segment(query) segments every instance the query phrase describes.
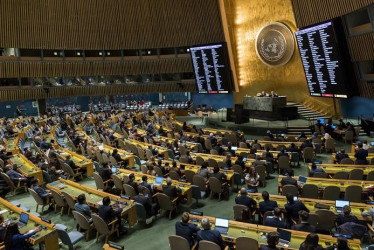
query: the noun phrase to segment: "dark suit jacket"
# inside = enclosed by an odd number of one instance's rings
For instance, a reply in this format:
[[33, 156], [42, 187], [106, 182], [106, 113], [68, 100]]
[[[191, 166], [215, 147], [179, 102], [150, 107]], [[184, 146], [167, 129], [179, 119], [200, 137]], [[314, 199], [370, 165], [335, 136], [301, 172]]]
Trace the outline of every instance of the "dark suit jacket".
[[104, 182], [111, 179], [112, 172], [111, 169], [105, 168], [100, 171], [100, 175], [102, 178]]
[[146, 211], [146, 214], [147, 218], [148, 218], [152, 216], [152, 203], [150, 199], [142, 195], [137, 195], [133, 197], [133, 199], [134, 201], [143, 205]]
[[180, 236], [184, 238], [189, 241], [190, 246], [192, 246], [194, 242], [194, 240], [193, 236], [200, 230], [197, 226], [193, 224], [180, 222], [176, 222], [175, 227], [176, 231], [176, 235]]
[[341, 214], [340, 213], [336, 219], [336, 222], [338, 226], [339, 226], [345, 223], [350, 222], [358, 223], [358, 220], [356, 216], [352, 215], [344, 216], [346, 215]]
[[316, 231], [316, 227], [312, 225], [311, 225], [308, 223], [300, 223], [295, 225], [294, 225], [291, 227], [293, 231], [294, 230], [307, 232], [311, 232], [312, 233]]
[[278, 250], [278, 248], [274, 247], [275, 248], [271, 247], [270, 247], [266, 245], [261, 245], [259, 249], [260, 250]]
[[114, 220], [115, 218], [116, 220], [117, 215], [121, 213], [122, 209], [114, 211], [112, 207], [113, 206], [108, 206], [100, 205], [99, 210], [99, 216], [108, 224]]
[[65, 160], [65, 163], [69, 165], [73, 170], [77, 168], [77, 167], [74, 162], [70, 159], [66, 159], [68, 160]]
[[169, 186], [165, 185], [161, 188], [163, 189], [163, 193], [169, 196], [171, 200], [172, 200], [177, 197], [178, 193], [178, 189], [174, 186]]
[[266, 226], [281, 228], [286, 228], [286, 224], [282, 219], [273, 217], [267, 217], [264, 224]]
[[260, 212], [263, 213], [267, 212], [268, 211], [273, 211], [275, 207], [279, 206], [278, 205], [276, 201], [272, 201], [271, 200], [267, 201], [263, 201], [259, 203], [260, 208]]
[[225, 246], [222, 239], [221, 235], [218, 231], [214, 230], [202, 230], [197, 232], [197, 241], [199, 242], [202, 240], [204, 240], [216, 243], [217, 245], [221, 247], [221, 249], [224, 249]]
[[251, 207], [256, 205], [257, 204], [255, 200], [254, 200], [250, 197], [246, 195], [239, 195], [241, 196], [237, 196], [235, 199], [236, 204], [238, 204], [246, 206], [249, 208], [251, 208]]
[[287, 213], [287, 217], [290, 222], [292, 218], [293, 219], [297, 221], [299, 217], [298, 212], [302, 210], [309, 212], [309, 211], [301, 201], [297, 201], [295, 202], [289, 203], [285, 205], [285, 208]]
[[293, 185], [297, 187], [298, 187], [297, 180], [296, 180], [291, 177], [284, 177], [283, 179], [282, 177], [281, 184], [282, 186], [287, 185]]

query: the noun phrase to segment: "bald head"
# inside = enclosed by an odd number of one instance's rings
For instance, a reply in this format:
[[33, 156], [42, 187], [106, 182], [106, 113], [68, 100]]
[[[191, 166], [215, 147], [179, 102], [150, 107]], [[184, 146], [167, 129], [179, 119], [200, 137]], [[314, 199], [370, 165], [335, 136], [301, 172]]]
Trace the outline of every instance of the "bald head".
[[243, 195], [247, 195], [247, 191], [246, 188], [242, 187], [240, 190], [240, 194]]

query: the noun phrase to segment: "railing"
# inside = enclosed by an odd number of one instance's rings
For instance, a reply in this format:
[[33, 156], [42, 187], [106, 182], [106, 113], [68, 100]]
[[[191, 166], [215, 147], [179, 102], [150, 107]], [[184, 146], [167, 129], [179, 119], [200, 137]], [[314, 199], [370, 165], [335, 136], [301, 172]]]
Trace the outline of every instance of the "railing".
[[307, 108], [312, 110], [323, 114], [327, 116], [334, 117], [341, 117], [341, 114], [340, 105], [336, 105], [336, 111], [334, 105], [334, 100], [330, 100], [333, 102], [330, 104], [325, 102], [314, 97], [310, 97], [309, 95], [304, 94], [303, 96], [303, 100], [301, 104]]

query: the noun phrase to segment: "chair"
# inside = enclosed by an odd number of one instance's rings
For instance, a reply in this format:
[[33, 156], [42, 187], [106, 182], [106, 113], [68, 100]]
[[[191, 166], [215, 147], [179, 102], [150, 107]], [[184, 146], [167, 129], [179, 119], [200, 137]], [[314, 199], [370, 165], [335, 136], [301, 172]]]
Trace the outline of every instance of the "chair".
[[199, 242], [199, 250], [221, 250], [221, 247], [216, 244], [216, 243], [208, 241], [203, 240]]
[[346, 144], [347, 142], [348, 141], [352, 142], [353, 140], [354, 135], [354, 131], [346, 131], [343, 137], [343, 138]]
[[193, 183], [193, 178], [195, 174], [196, 173], [191, 170], [185, 170], [184, 173], [186, 179], [188, 183]]
[[173, 150], [169, 149], [168, 150], [167, 149], [169, 158], [174, 160], [175, 159], [175, 155]]
[[296, 196], [298, 195], [298, 188], [296, 186], [292, 185], [284, 185], [282, 188], [282, 195], [290, 194]]
[[64, 210], [67, 205], [62, 196], [58, 193], [52, 189], [49, 191], [51, 191], [54, 202], [54, 208], [56, 213], [58, 205], [60, 208], [61, 206], [61, 210], [60, 214], [63, 215]]
[[10, 187], [12, 191], [12, 194], [15, 195], [16, 191], [21, 190], [25, 190], [23, 191], [27, 192], [27, 188], [26, 183], [22, 183], [19, 179], [15, 185], [14, 183], [6, 173], [1, 173], [1, 175], [6, 182]]
[[364, 173], [362, 169], [353, 169], [349, 174], [349, 179], [352, 180], [363, 180], [363, 177]]
[[224, 190], [221, 183], [218, 179], [214, 177], [210, 177], [209, 180], [209, 186], [211, 191], [210, 196], [211, 199], [214, 193], [218, 193], [219, 197], [219, 200], [221, 200], [221, 196], [224, 191]]
[[205, 139], [204, 144], [205, 142], [205, 148], [210, 151], [212, 148], [212, 144], [210, 140], [209, 139]]
[[161, 210], [169, 211], [169, 221], [171, 218], [172, 212], [177, 210], [176, 202], [178, 198], [176, 198], [173, 200], [169, 199], [171, 198], [165, 194], [161, 193], [156, 194], [157, 200]]
[[199, 187], [201, 191], [206, 191], [206, 183], [204, 178], [203, 177], [196, 174], [197, 175], [194, 175], [192, 184], [195, 185]]
[[147, 166], [143, 165], [140, 166], [142, 167], [140, 167], [143, 174], [147, 174], [148, 173], [148, 169]]
[[274, 216], [274, 215], [273, 211], [266, 211], [262, 216], [262, 222], [264, 226], [267, 217], [270, 216]]
[[150, 149], [146, 149], [145, 151], [147, 160], [151, 160], [153, 156], [152, 151]]
[[210, 152], [211, 155], [219, 155], [218, 151], [215, 149], [211, 149]]
[[69, 233], [63, 230], [59, 229], [57, 229], [58, 235], [61, 240], [63, 244], [67, 245], [69, 248], [69, 250], [73, 250], [74, 249], [74, 245], [81, 240], [84, 236], [83, 234], [75, 230], [70, 232]]
[[173, 180], [179, 180], [180, 178], [179, 174], [175, 171], [170, 171], [169, 173], [169, 177]]
[[77, 222], [79, 227], [79, 232], [82, 229], [86, 230], [86, 241], [88, 241], [90, 232], [94, 228], [94, 224], [90, 223], [84, 215], [76, 211], [72, 211], [74, 217]]
[[114, 166], [118, 166], [119, 165], [116, 159], [111, 155], [109, 157], [109, 163]]
[[244, 142], [239, 142], [239, 148], [248, 148], [247, 144]]
[[28, 188], [28, 190], [29, 192], [36, 202], [36, 212], [38, 212], [38, 209], [39, 205], [43, 207], [42, 208], [41, 214], [43, 214], [44, 210], [44, 208], [45, 206], [50, 204], [50, 200], [48, 197], [45, 202], [33, 189]]
[[156, 176], [160, 176], [163, 177], [164, 175], [160, 167], [156, 166], [155, 165], [154, 170], [156, 174]]
[[344, 180], [348, 179], [349, 175], [350, 174], [344, 171], [340, 171], [336, 173], [335, 172], [333, 179], [340, 179]]
[[189, 162], [189, 161], [186, 155], [182, 155], [179, 159], [180, 163], [183, 163], [188, 164]]
[[334, 212], [330, 211], [331, 210], [319, 209], [321, 210], [317, 210], [316, 213], [318, 215], [318, 219], [317, 228], [319, 230], [327, 231], [331, 233], [331, 231], [335, 226], [335, 216]]
[[325, 148], [326, 152], [335, 152], [335, 140], [332, 138], [330, 138], [326, 140], [325, 144]]
[[232, 167], [233, 171], [237, 173], [241, 176], [242, 179], [243, 177], [243, 170], [241, 166], [239, 165], [234, 164]]
[[134, 188], [131, 185], [127, 184], [123, 184], [123, 188], [126, 195], [130, 197], [131, 200], [134, 196], [136, 196], [136, 192]]
[[276, 147], [276, 151], [286, 150], [286, 146], [284, 145], [279, 145]]
[[361, 202], [362, 188], [361, 186], [356, 186], [350, 185], [352, 186], [348, 186], [345, 191], [344, 200], [347, 200], [351, 202], [356, 202], [360, 203]]
[[191, 249], [188, 241], [184, 238], [180, 236], [175, 235], [171, 235], [170, 237], [169, 235], [169, 239], [170, 249], [173, 250], [189, 250]]
[[68, 215], [69, 215], [71, 210], [74, 210], [75, 202], [74, 198], [69, 194], [65, 192], [62, 192], [62, 194], [64, 198], [68, 205]]
[[259, 176], [259, 180], [263, 187], [267, 186], [266, 185], [266, 175], [267, 177], [266, 171], [266, 167], [263, 165], [257, 165], [255, 168], [257, 173]]
[[299, 165], [300, 157], [299, 153], [297, 152], [292, 152], [291, 155], [291, 164], [292, 162], [294, 167], [297, 165], [295, 164]]
[[196, 207], [200, 207], [199, 206], [198, 200], [205, 196], [205, 191], [201, 191], [200, 187], [196, 185], [191, 185], [192, 193], [192, 198], [196, 199]]
[[369, 181], [374, 181], [374, 171], [370, 171], [367, 175], [367, 176], [366, 180]]
[[304, 162], [312, 162], [314, 158], [314, 151], [313, 147], [306, 147], [305, 149], [304, 147], [303, 154]]
[[278, 160], [278, 165], [279, 175], [281, 172], [281, 170], [291, 169], [290, 165], [290, 161], [289, 157], [285, 156], [280, 156]]
[[236, 246], [236, 250], [241, 250], [254, 249], [258, 249], [259, 247], [258, 241], [254, 239], [247, 237], [237, 237], [236, 240], [235, 244]]
[[340, 163], [341, 164], [346, 164], [350, 165], [354, 164], [354, 161], [352, 159], [348, 158], [345, 158], [341, 160]]
[[214, 168], [214, 167], [218, 167], [218, 164], [216, 160], [212, 158], [209, 158], [208, 161], [208, 166]]
[[76, 179], [78, 177], [82, 178], [82, 174], [83, 173], [79, 172], [79, 168], [76, 169], [76, 172], [74, 172], [74, 171], [68, 164], [64, 163], [62, 165], [62, 169], [69, 179], [72, 178]]
[[100, 152], [96, 152], [96, 159], [100, 162], [98, 163], [103, 164], [104, 162], [102, 154]]
[[201, 165], [206, 161], [200, 156], [196, 156], [196, 165], [202, 166]]
[[308, 222], [312, 225], [316, 227], [317, 227], [318, 223], [318, 215], [314, 213], [310, 213], [309, 216]]
[[315, 172], [313, 175], [314, 178], [327, 178], [328, 176], [326, 172]]
[[99, 190], [100, 189], [104, 191], [104, 192], [110, 188], [108, 185], [108, 183], [112, 180], [108, 180], [104, 182], [102, 178], [99, 174], [95, 173], [93, 173], [93, 175], [97, 189]]
[[325, 200], [330, 200], [334, 201], [339, 199], [340, 195], [340, 188], [336, 186], [327, 186], [324, 190], [322, 199]]
[[92, 214], [92, 217], [93, 223], [97, 231], [96, 238], [96, 242], [98, 242], [99, 234], [101, 234], [105, 236], [105, 243], [107, 243], [109, 236], [116, 232], [117, 233], [117, 237], [119, 237], [119, 231], [118, 227], [117, 220], [112, 221], [111, 223], [107, 224], [105, 222], [100, 216], [96, 214]]
[[125, 191], [124, 190], [123, 186], [122, 181], [118, 176], [113, 174], [111, 177], [114, 184], [115, 188], [119, 190], [121, 194]]
[[237, 204], [233, 206], [234, 214], [234, 219], [237, 221], [242, 221], [242, 212], [243, 210], [248, 208], [247, 206], [243, 205], [242, 205]]
[[305, 198], [318, 199], [318, 187], [316, 185], [312, 184], [305, 184], [302, 189], [302, 198]]

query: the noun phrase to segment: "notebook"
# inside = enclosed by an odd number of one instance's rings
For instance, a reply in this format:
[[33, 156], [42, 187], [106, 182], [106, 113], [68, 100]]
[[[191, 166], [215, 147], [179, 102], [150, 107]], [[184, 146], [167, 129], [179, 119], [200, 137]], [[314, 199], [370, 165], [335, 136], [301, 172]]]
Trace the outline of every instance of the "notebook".
[[27, 214], [22, 212], [20, 215], [20, 218], [18, 223], [16, 224], [18, 224], [18, 228], [21, 228], [27, 225], [29, 219], [29, 215]]
[[215, 221], [215, 230], [219, 231], [222, 234], [227, 234], [229, 226], [229, 220], [227, 219], [220, 218], [216, 218]]

